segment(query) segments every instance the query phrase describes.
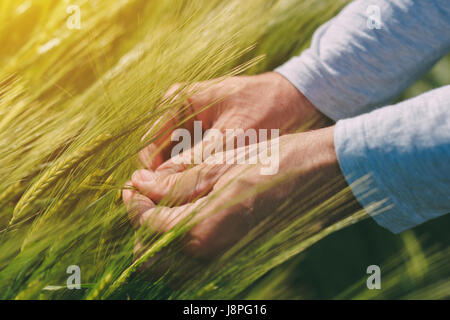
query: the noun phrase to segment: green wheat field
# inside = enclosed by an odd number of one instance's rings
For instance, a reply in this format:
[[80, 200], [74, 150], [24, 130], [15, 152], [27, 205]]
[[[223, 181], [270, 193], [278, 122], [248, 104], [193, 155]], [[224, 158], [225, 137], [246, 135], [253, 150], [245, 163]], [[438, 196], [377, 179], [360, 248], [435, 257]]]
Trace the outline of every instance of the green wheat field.
[[[0, 8], [0, 299], [444, 299], [450, 297], [450, 216], [444, 216], [396, 236], [378, 226], [362, 212], [348, 210], [349, 189], [341, 190], [318, 206], [307, 205], [323, 190], [316, 190], [302, 203], [290, 203], [288, 198], [275, 220], [265, 221], [217, 260], [202, 264], [180, 253], [179, 241], [190, 226], [180, 225], [162, 236], [146, 235], [143, 229], [135, 232], [145, 237], [146, 251], [139, 259], [133, 258], [135, 235], [120, 197], [122, 187], [139, 165], [136, 154], [156, 137], [155, 132], [141, 138], [165, 111], [178, 107], [175, 102], [161, 101], [165, 91], [175, 83], [190, 84], [199, 81], [241, 74], [255, 74], [271, 70], [308, 47], [313, 32], [347, 5], [347, 0], [160, 0], [1, 0]], [[445, 57], [428, 74], [399, 97], [399, 101], [450, 82], [450, 57]], [[367, 266], [376, 264], [382, 268], [382, 290], [367, 290]], [[81, 290], [71, 290], [66, 287], [67, 267], [78, 265], [81, 271]], [[147, 275], [165, 261], [166, 272], [151, 280]], [[162, 258], [144, 268], [146, 260], [162, 253]]]

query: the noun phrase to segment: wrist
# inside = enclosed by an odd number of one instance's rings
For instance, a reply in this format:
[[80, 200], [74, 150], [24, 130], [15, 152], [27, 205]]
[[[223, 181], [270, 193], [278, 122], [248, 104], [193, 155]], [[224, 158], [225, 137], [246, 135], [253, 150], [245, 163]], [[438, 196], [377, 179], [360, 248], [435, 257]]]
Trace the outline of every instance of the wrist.
[[[336, 152], [334, 142], [334, 130], [335, 126], [330, 126], [325, 128], [315, 130], [303, 133], [297, 133], [281, 137], [280, 152], [286, 156], [281, 158], [284, 166], [290, 170], [303, 172], [313, 176], [318, 174], [326, 179], [330, 179], [338, 176], [343, 177]], [[286, 143], [282, 143], [285, 138]]]
[[293, 118], [294, 126], [296, 130], [304, 131], [314, 129], [323, 128], [332, 125], [333, 121], [327, 117], [316, 108], [301, 91], [296, 88], [290, 81], [281, 74], [277, 72], [271, 72], [264, 74], [270, 77], [271, 83], [275, 88], [278, 100], [283, 102], [282, 105]]
[[336, 173], [340, 173], [339, 165], [334, 142], [334, 137], [335, 125], [316, 130], [311, 133], [313, 138], [316, 142], [316, 146], [317, 150], [313, 152], [316, 154], [316, 159], [318, 163], [321, 167], [333, 168]]

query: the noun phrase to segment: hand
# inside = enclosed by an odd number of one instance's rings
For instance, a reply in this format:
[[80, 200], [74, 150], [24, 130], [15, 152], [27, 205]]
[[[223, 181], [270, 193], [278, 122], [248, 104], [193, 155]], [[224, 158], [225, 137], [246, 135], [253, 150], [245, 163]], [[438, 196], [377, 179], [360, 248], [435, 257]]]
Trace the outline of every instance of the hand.
[[[181, 91], [181, 84], [173, 86], [166, 95], [165, 100], [173, 100], [182, 95], [186, 95], [184, 118], [195, 113], [195, 117], [184, 123], [184, 127], [192, 132], [194, 119], [201, 121], [204, 130], [213, 128], [223, 132], [227, 129], [280, 129], [279, 135], [296, 131], [301, 125], [310, 129], [324, 127], [332, 122], [318, 111], [286, 78], [275, 72], [271, 72], [255, 76], [247, 76], [231, 77], [219, 82], [215, 80], [197, 83]], [[142, 150], [140, 157], [142, 163], [149, 168], [156, 168], [170, 158], [171, 145], [169, 140], [173, 129], [181, 119], [167, 114], [154, 125], [160, 127], [157, 132], [160, 136], [155, 143]], [[160, 123], [164, 119], [165, 123]]]
[[[199, 165], [181, 172], [172, 168], [177, 166], [172, 158], [155, 171], [149, 170], [141, 170], [134, 173], [131, 184], [138, 190], [123, 190], [123, 199], [129, 210], [132, 221], [136, 226], [143, 226], [154, 232], [160, 233], [167, 232], [183, 221], [194, 225], [184, 239], [185, 243], [184, 249], [188, 254], [198, 258], [209, 259], [221, 254], [244, 236], [263, 219], [275, 211], [287, 199], [297, 198], [299, 202], [309, 197], [312, 191], [319, 189], [331, 181], [342, 189], [347, 185], [340, 171], [334, 147], [334, 126], [305, 133], [289, 134], [279, 138], [279, 171], [273, 175], [260, 175], [261, 164], [210, 164], [206, 161]], [[315, 199], [309, 205], [314, 206], [329, 198], [336, 191], [326, 187], [321, 199]], [[154, 207], [164, 199], [177, 204], [172, 207]], [[249, 152], [250, 147], [246, 147], [244, 152]], [[195, 210], [196, 214], [191, 218], [191, 213]]]

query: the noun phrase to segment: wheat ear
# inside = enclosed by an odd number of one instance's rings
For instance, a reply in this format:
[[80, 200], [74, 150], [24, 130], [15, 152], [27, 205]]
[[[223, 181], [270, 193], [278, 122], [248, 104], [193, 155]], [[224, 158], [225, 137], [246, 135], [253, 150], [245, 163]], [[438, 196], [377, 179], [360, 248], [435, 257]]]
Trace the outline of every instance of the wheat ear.
[[7, 188], [0, 196], [0, 204], [6, 204], [10, 202], [13, 202], [15, 198], [18, 198], [25, 190], [25, 185], [22, 181], [18, 181]]
[[[65, 208], [70, 207], [73, 201], [75, 201], [81, 197], [87, 190], [81, 187], [80, 190], [76, 190], [73, 192], [68, 193], [52, 207], [50, 211], [46, 212], [38, 222], [35, 225], [34, 224], [24, 240], [20, 250], [22, 251], [25, 249], [33, 235], [42, 226], [44, 222], [56, 212], [59, 211], [64, 211]], [[105, 170], [99, 169], [94, 173], [85, 178], [81, 184], [81, 186], [90, 184], [96, 181], [100, 178], [105, 175]]]
[[13, 217], [10, 224], [17, 222], [19, 219], [26, 218], [26, 213], [29, 206], [33, 203], [43, 194], [60, 178], [64, 176], [81, 162], [88, 158], [105, 145], [111, 141], [112, 136], [109, 134], [102, 134], [88, 145], [83, 147], [70, 158], [60, 161], [43, 175], [21, 198], [14, 209]]
[[4, 204], [3, 205], [18, 201], [23, 193], [26, 191], [26, 188], [29, 181], [40, 173], [41, 171], [49, 166], [49, 163], [45, 163], [38, 166], [38, 168], [20, 180], [10, 186], [0, 194], [0, 204]]

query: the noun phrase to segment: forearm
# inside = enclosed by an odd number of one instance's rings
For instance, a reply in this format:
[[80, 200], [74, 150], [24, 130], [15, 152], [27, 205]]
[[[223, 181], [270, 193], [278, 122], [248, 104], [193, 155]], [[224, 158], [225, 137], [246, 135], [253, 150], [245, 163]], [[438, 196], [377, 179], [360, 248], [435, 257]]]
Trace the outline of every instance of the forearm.
[[[395, 233], [403, 231], [428, 220], [450, 212], [450, 86], [446, 86], [393, 106], [389, 106], [358, 117], [339, 121], [335, 129], [335, 146], [341, 168], [357, 199], [379, 224]], [[375, 215], [371, 208], [375, 203], [382, 204], [385, 211]], [[360, 181], [365, 177], [365, 183]]]
[[[292, 59], [276, 70], [284, 76], [310, 100], [312, 104], [331, 119], [337, 120], [358, 115], [387, 104], [424, 73], [440, 58], [450, 51], [450, 2], [446, 0], [420, 1], [406, 0], [401, 1], [387, 0], [358, 0], [351, 3], [336, 17], [318, 29], [314, 35], [311, 47], [300, 56]], [[369, 29], [367, 25], [369, 18], [367, 8], [374, 5], [380, 7], [381, 29]]]

